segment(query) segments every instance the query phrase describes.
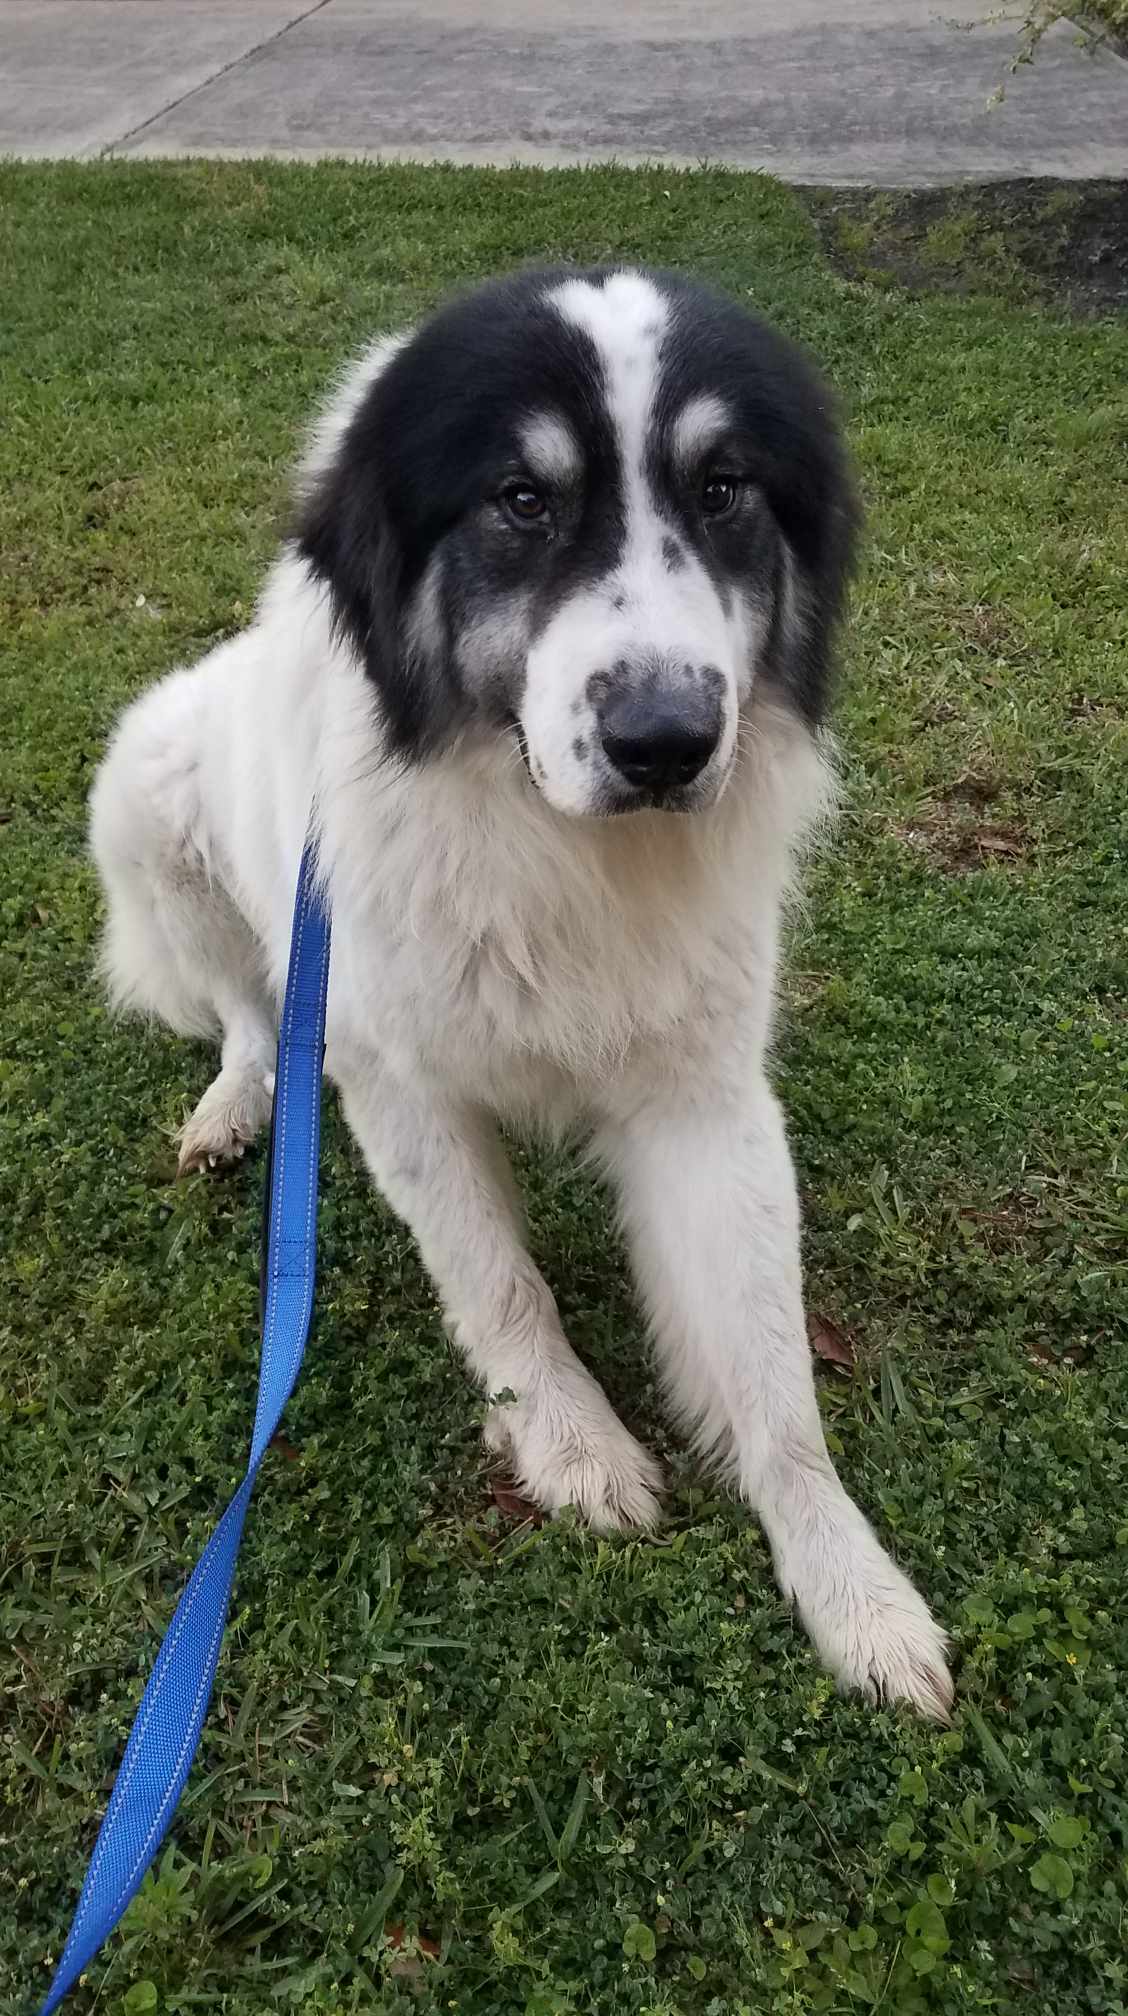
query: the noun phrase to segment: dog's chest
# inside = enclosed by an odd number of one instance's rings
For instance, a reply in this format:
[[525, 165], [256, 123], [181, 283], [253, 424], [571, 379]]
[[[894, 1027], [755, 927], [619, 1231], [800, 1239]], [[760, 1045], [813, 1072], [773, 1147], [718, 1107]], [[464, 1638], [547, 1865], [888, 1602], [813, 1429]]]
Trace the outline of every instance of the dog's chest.
[[387, 834], [377, 882], [367, 879], [363, 908], [350, 911], [336, 942], [352, 1015], [363, 1014], [373, 1040], [403, 1063], [497, 1106], [540, 1104], [563, 1082], [587, 1092], [622, 1072], [644, 1049], [687, 1042], [703, 1014], [745, 984], [750, 920], [736, 915], [723, 864], [704, 862], [672, 836], [598, 835], [469, 819], [447, 817], [410, 836], [403, 826]]
[[498, 887], [494, 904], [451, 906], [447, 892], [432, 904], [417, 889], [408, 933], [399, 939], [397, 963], [403, 982], [400, 998], [419, 1040], [445, 1070], [454, 1065], [461, 1081], [511, 1085], [539, 1068], [562, 1069], [579, 1080], [601, 1079], [618, 1070], [641, 1045], [668, 1038], [698, 1011], [704, 980], [702, 946], [690, 945], [669, 916], [648, 930], [630, 906], [610, 903], [606, 890], [593, 889], [591, 905], [576, 904], [574, 892], [552, 887], [530, 901], [521, 901], [512, 888]]

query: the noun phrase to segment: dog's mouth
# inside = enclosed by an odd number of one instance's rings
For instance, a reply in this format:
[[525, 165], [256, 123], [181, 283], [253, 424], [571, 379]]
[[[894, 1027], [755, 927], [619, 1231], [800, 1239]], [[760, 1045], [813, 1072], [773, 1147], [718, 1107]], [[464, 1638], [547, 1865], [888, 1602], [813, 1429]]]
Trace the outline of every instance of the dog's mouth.
[[695, 784], [646, 789], [608, 785], [602, 794], [597, 809], [602, 816], [616, 817], [647, 811], [656, 811], [685, 816], [689, 816], [703, 809], [704, 802], [699, 787]]

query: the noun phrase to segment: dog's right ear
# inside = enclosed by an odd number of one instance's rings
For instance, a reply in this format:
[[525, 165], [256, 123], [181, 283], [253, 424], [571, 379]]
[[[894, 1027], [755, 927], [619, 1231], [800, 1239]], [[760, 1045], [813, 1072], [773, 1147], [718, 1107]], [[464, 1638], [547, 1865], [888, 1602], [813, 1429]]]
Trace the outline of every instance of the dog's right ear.
[[385, 485], [379, 452], [363, 426], [351, 423], [330, 463], [307, 476], [292, 535], [298, 553], [329, 593], [334, 635], [352, 648], [378, 695], [388, 750], [409, 762], [429, 754], [443, 733], [435, 701], [439, 680], [409, 622], [409, 593], [404, 550]]
[[311, 573], [329, 590], [334, 636], [352, 647], [382, 699], [390, 735], [398, 742], [393, 697], [399, 685], [401, 580], [402, 564], [376, 468], [347, 454], [343, 443], [331, 462], [309, 480], [299, 503], [292, 539]]

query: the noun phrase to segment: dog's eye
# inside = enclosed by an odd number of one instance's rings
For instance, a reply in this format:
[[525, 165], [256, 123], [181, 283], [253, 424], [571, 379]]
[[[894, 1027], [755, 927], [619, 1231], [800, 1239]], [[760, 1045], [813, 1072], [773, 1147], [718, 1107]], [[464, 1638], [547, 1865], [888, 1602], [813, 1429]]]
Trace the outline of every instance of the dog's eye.
[[501, 501], [509, 516], [521, 525], [532, 524], [545, 517], [548, 507], [545, 497], [529, 483], [519, 482], [510, 485], [502, 492]]
[[734, 508], [738, 494], [738, 485], [735, 479], [723, 476], [712, 476], [704, 482], [700, 495], [702, 513], [709, 518], [719, 518], [725, 516]]

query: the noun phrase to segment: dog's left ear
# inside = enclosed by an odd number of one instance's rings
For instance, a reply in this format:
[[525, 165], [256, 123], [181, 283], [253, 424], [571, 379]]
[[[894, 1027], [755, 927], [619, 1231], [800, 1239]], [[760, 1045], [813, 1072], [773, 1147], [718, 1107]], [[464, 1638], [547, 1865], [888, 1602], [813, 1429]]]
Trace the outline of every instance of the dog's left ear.
[[352, 647], [379, 697], [388, 749], [408, 761], [427, 755], [447, 732], [449, 708], [443, 704], [444, 679], [410, 617], [410, 594], [405, 553], [376, 448], [354, 421], [330, 465], [313, 476], [300, 500], [293, 535], [296, 547], [313, 575], [329, 589], [334, 633]]
[[786, 459], [781, 456], [776, 483], [769, 487], [769, 501], [785, 543], [777, 578], [774, 614], [766, 654], [768, 675], [784, 687], [812, 727], [822, 721], [828, 701], [837, 633], [854, 564], [861, 521], [860, 501], [833, 400], [812, 376], [812, 396]]

